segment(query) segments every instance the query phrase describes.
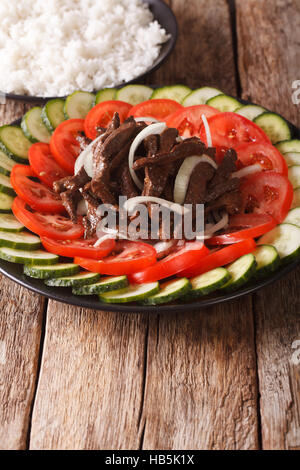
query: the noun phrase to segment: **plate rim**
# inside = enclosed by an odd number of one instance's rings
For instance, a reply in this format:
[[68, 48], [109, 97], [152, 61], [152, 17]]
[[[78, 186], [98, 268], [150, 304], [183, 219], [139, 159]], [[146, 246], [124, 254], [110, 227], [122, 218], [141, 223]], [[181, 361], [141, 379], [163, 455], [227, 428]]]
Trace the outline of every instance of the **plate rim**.
[[[195, 310], [199, 311], [210, 306], [224, 303], [258, 291], [264, 287], [277, 281], [300, 265], [300, 257], [289, 263], [282, 265], [270, 275], [260, 280], [253, 279], [250, 283], [243, 288], [217, 297], [211, 296], [204, 297], [187, 303], [182, 302], [163, 305], [147, 306], [129, 303], [127, 304], [110, 304], [102, 303], [96, 299], [96, 295], [88, 296], [74, 296], [70, 288], [60, 287], [52, 287], [46, 286], [42, 280], [35, 279], [25, 276], [22, 272], [17, 275], [10, 271], [22, 270], [23, 265], [15, 263], [11, 263], [0, 259], [0, 272], [21, 286], [50, 299], [70, 305], [94, 310], [131, 313], [135, 314], [140, 313], [159, 313], [178, 312]], [[293, 133], [293, 138], [300, 138], [300, 129], [285, 118]], [[240, 98], [234, 97], [242, 104], [257, 104]], [[10, 125], [20, 125], [21, 119], [13, 121]]]
[[[161, 67], [169, 57], [173, 51], [176, 45], [178, 37], [178, 23], [175, 15], [171, 7], [162, 0], [142, 0], [143, 3], [148, 3], [150, 7], [154, 4], [158, 4], [166, 13], [171, 24], [170, 31], [166, 31], [171, 37], [161, 46], [166, 48], [161, 58], [159, 59], [161, 52], [149, 69], [148, 69], [142, 74], [129, 81], [116, 85], [113, 87], [118, 89], [128, 85], [137, 83], [138, 82]], [[44, 103], [53, 99], [66, 99], [68, 95], [62, 96], [43, 97], [34, 95], [26, 95], [11, 93], [0, 92], [4, 98], [18, 101]], [[94, 90], [90, 93], [96, 94], [99, 90]], [[153, 20], [156, 20], [155, 15]]]

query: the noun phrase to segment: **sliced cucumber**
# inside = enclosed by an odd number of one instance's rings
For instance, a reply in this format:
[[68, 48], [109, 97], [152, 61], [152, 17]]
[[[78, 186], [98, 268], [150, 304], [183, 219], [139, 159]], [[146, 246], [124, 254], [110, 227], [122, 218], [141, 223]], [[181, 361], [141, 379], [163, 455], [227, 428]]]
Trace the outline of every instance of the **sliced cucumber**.
[[285, 261], [285, 262], [291, 260], [300, 254], [300, 229], [298, 226], [288, 223], [282, 223], [261, 237], [258, 242], [259, 245], [266, 244], [274, 246], [278, 252], [281, 259]]
[[289, 168], [290, 167], [294, 165], [300, 165], [300, 152], [288, 152], [284, 154], [283, 155], [283, 156]]
[[293, 140], [287, 140], [281, 141], [276, 144], [277, 149], [283, 154], [289, 152], [300, 152], [300, 140], [296, 139], [291, 139]]
[[256, 262], [255, 258], [253, 254], [248, 254], [241, 257], [226, 267], [231, 277], [229, 281], [220, 289], [228, 292], [232, 291], [240, 287], [248, 281], [252, 277], [256, 270]]
[[42, 266], [24, 265], [24, 274], [34, 278], [40, 279], [44, 279], [59, 278], [65, 276], [72, 276], [78, 273], [80, 269], [78, 265], [71, 263], [59, 263], [52, 266]]
[[17, 162], [22, 163], [28, 163], [28, 153], [31, 143], [24, 135], [20, 127], [14, 126], [5, 125], [0, 128], [0, 147], [4, 153]]
[[45, 105], [42, 110], [42, 120], [49, 132], [53, 132], [58, 125], [65, 120], [64, 110], [64, 106], [65, 102], [63, 99], [54, 99], [48, 101]]
[[84, 119], [92, 107], [95, 101], [95, 96], [91, 93], [83, 91], [76, 91], [68, 96], [65, 102], [64, 107], [64, 113], [66, 119]]
[[122, 101], [126, 102], [130, 104], [135, 105], [141, 102], [149, 100], [153, 92], [153, 89], [147, 86], [143, 85], [129, 85], [117, 90], [116, 95], [116, 99]]
[[35, 250], [39, 249], [41, 245], [39, 237], [28, 232], [16, 233], [9, 233], [4, 231], [0, 231], [0, 247], [6, 247], [23, 250]]
[[84, 271], [74, 275], [55, 278], [51, 278], [47, 280], [45, 280], [45, 284], [49, 286], [66, 287], [77, 287], [91, 284], [97, 281], [101, 276], [97, 273], [88, 272]]
[[287, 140], [291, 138], [291, 132], [289, 127], [286, 121], [282, 117], [275, 113], [265, 112], [260, 115], [253, 120], [267, 135], [270, 139], [273, 144], [283, 140]]
[[222, 112], [233, 112], [240, 106], [240, 102], [234, 98], [224, 94], [221, 94], [209, 99], [206, 103], [206, 104], [215, 108], [221, 111]]
[[257, 105], [244, 105], [235, 110], [236, 113], [252, 121], [253, 120], [260, 115], [265, 112], [266, 112], [265, 108], [262, 107]]
[[37, 265], [52, 265], [58, 262], [59, 257], [51, 253], [41, 250], [30, 251], [24, 250], [20, 250], [7, 247], [0, 247], [0, 258], [11, 262], [24, 264]]
[[160, 290], [159, 292], [144, 299], [143, 304], [150, 305], [164, 304], [169, 302], [174, 301], [187, 294], [191, 289], [191, 284], [187, 278], [181, 278], [165, 282], [160, 285]]
[[21, 123], [21, 127], [23, 131], [25, 136], [32, 142], [41, 142], [48, 143], [50, 142], [51, 134], [43, 122], [42, 117], [42, 108], [38, 107], [34, 107], [27, 112], [23, 117]]
[[77, 287], [72, 290], [73, 294], [78, 295], [88, 295], [101, 294], [109, 291], [122, 289], [128, 286], [128, 281], [127, 277], [123, 275], [124, 276], [112, 276], [104, 278], [97, 282], [89, 285], [85, 285], [81, 287]]
[[7, 213], [11, 212], [12, 205], [14, 200], [14, 197], [8, 195], [3, 193], [0, 193], [0, 213]]
[[11, 196], [15, 196], [15, 192], [10, 182], [10, 178], [9, 177], [5, 175], [0, 173], [0, 192]]
[[293, 186], [293, 188], [297, 188], [300, 187], [300, 165], [294, 165], [288, 168], [288, 177]]
[[296, 225], [299, 227], [300, 227], [300, 206], [294, 208], [289, 211], [285, 219], [284, 218], [284, 223], [288, 223]]
[[293, 201], [292, 202], [291, 209], [293, 209], [300, 206], [300, 187], [294, 189]]
[[150, 296], [156, 294], [159, 290], [159, 282], [151, 282], [153, 283], [130, 285], [125, 288], [109, 292], [104, 293], [99, 295], [99, 300], [105, 303], [125, 303], [130, 302], [141, 301]]
[[221, 94], [224, 94], [219, 90], [215, 88], [209, 87], [203, 87], [195, 90], [186, 96], [182, 102], [183, 106], [189, 106], [205, 104], [209, 99]]
[[16, 219], [14, 215], [10, 214], [0, 214], [0, 231], [9, 232], [19, 232], [23, 230], [25, 228], [23, 224], [22, 224]]
[[11, 172], [14, 165], [15, 165], [15, 161], [14, 161], [3, 152], [0, 149], [0, 173], [5, 174], [3, 175], [9, 176]]
[[276, 248], [270, 245], [259, 245], [253, 253], [255, 257], [257, 265], [256, 270], [255, 276], [260, 277], [270, 273], [271, 272], [275, 271], [278, 267], [280, 263], [280, 258]]
[[96, 95], [95, 105], [96, 104], [106, 101], [115, 100], [116, 98], [116, 91], [118, 91], [114, 88], [107, 88], [100, 90]]
[[186, 96], [190, 94], [192, 90], [186, 86], [182, 85], [174, 85], [170, 86], [167, 86], [154, 90], [151, 96], [151, 99], [170, 99], [176, 101], [180, 103], [183, 101]]
[[221, 267], [212, 270], [205, 273], [192, 278], [190, 280], [192, 286], [192, 290], [187, 294], [192, 298], [199, 297], [211, 293], [220, 288], [224, 285], [229, 281], [231, 277], [227, 269]]

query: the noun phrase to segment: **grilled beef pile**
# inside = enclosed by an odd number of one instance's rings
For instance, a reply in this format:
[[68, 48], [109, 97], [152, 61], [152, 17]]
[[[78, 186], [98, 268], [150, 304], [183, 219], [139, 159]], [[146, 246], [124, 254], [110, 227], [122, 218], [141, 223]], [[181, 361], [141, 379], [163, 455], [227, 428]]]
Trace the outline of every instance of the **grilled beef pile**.
[[[129, 199], [139, 195], [160, 197], [169, 201], [174, 201], [173, 196], [175, 178], [181, 165], [185, 158], [196, 155], [207, 155], [215, 159], [215, 149], [206, 147], [197, 136], [183, 140], [178, 137], [178, 130], [171, 128], [167, 128], [159, 135], [149, 135], [138, 148], [133, 168], [144, 183], [142, 192], [137, 188], [130, 174], [128, 163], [128, 155], [131, 145], [135, 138], [147, 125], [143, 122], [137, 122], [131, 117], [121, 124], [116, 112], [107, 129], [99, 129], [100, 137], [93, 147], [93, 178], [89, 178], [83, 166], [76, 175], [64, 178], [54, 183], [54, 190], [60, 194], [63, 203], [72, 221], [77, 221], [77, 207], [80, 200], [85, 199], [87, 212], [83, 220], [86, 238], [94, 236], [99, 219], [96, 211], [99, 204], [111, 204], [118, 212], [118, 198], [121, 194]], [[196, 166], [190, 179], [184, 203], [193, 205], [204, 204], [206, 221], [210, 219], [210, 215], [222, 210], [230, 215], [240, 212], [242, 203], [239, 188], [239, 179], [231, 176], [236, 170], [236, 164], [237, 156], [235, 150], [231, 149], [226, 152], [222, 161], [216, 170], [209, 163], [201, 162]], [[81, 151], [91, 142], [80, 135], [79, 140]], [[149, 209], [149, 217], [151, 218], [154, 205], [148, 203]], [[160, 232], [160, 238], [164, 240], [164, 234]]]

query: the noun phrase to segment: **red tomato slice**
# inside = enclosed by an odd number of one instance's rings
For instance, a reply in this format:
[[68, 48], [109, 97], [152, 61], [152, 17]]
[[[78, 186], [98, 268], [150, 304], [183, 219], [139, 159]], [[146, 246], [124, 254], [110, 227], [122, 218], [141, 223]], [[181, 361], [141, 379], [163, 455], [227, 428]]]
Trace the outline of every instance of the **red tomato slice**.
[[218, 267], [224, 266], [234, 261], [239, 258], [239, 257], [252, 252], [255, 248], [256, 245], [253, 239], [247, 239], [242, 241], [221, 249], [210, 253], [206, 256], [201, 259], [199, 263], [194, 263], [192, 266], [185, 270], [180, 272], [178, 275], [186, 277], [192, 277], [209, 271]]
[[263, 170], [275, 171], [282, 174], [287, 175], [288, 173], [288, 167], [284, 158], [278, 150], [273, 145], [266, 143], [247, 143], [236, 147], [236, 151], [238, 156], [238, 163], [240, 167], [243, 167], [259, 163], [263, 168]]
[[235, 243], [250, 238], [255, 238], [262, 235], [266, 233], [272, 229], [277, 225], [277, 221], [271, 216], [267, 214], [257, 214], [251, 213], [249, 214], [241, 214], [235, 215], [230, 218], [230, 224], [227, 233], [215, 236], [207, 240], [206, 239], [207, 244], [212, 245], [221, 245]]
[[129, 116], [138, 117], [152, 117], [155, 119], [164, 121], [166, 117], [178, 110], [184, 107], [177, 102], [169, 99], [154, 99], [152, 100], [144, 101], [131, 108], [130, 113], [129, 111]]
[[243, 208], [245, 213], [250, 213], [252, 212], [260, 214], [270, 214], [279, 224], [283, 221], [287, 214], [291, 206], [293, 197], [293, 189], [292, 185], [286, 176], [273, 172], [266, 171], [261, 173], [257, 173], [247, 178], [245, 178], [240, 187], [243, 199]]
[[152, 282], [166, 278], [186, 269], [192, 265], [199, 262], [203, 257], [209, 253], [209, 251], [202, 242], [189, 242], [182, 248], [159, 261], [155, 264], [143, 270], [139, 268], [139, 272], [136, 272], [130, 276], [130, 281], [137, 283], [143, 283]]
[[84, 268], [93, 272], [111, 275], [118, 275], [131, 274], [139, 269], [143, 269], [155, 263], [156, 261], [156, 250], [151, 246], [145, 243], [132, 241], [118, 241], [114, 250], [115, 253], [99, 261], [95, 261], [87, 258], [75, 257], [74, 262]]
[[101, 259], [110, 254], [113, 249], [114, 249], [116, 244], [114, 239], [107, 239], [97, 246], [93, 246], [97, 240], [97, 238], [91, 239], [82, 239], [82, 238], [75, 240], [57, 240], [45, 237], [41, 237], [41, 241], [45, 249], [50, 252], [62, 256], [70, 257], [72, 258], [78, 256], [82, 257], [86, 257], [97, 260]]
[[[208, 122], [212, 139], [212, 143], [213, 147], [217, 147], [217, 154], [220, 159], [224, 152], [227, 148], [236, 148], [243, 143], [260, 142], [270, 143], [269, 139], [262, 129], [257, 126], [256, 124], [244, 117], [232, 112], [224, 112], [208, 118]], [[206, 132], [204, 126], [202, 125], [199, 136], [202, 141], [207, 144]]]
[[62, 213], [66, 211], [62, 203], [59, 195], [55, 193], [39, 182], [32, 181], [29, 177], [36, 177], [30, 166], [17, 164], [13, 167], [10, 178], [11, 183], [15, 191], [32, 209], [48, 213]]
[[202, 124], [202, 116], [203, 114], [208, 118], [215, 115], [221, 112], [212, 107], [207, 105], [197, 105], [183, 108], [176, 111], [167, 117], [166, 122], [167, 126], [170, 127], [177, 128], [181, 136], [188, 138], [194, 136], [199, 136], [200, 129]]
[[82, 237], [84, 233], [84, 228], [79, 224], [74, 224], [69, 218], [59, 215], [44, 214], [39, 212], [33, 212], [26, 206], [26, 202], [19, 197], [15, 197], [12, 207], [12, 210], [16, 218], [29, 230], [41, 236], [62, 240], [73, 240]]
[[61, 123], [55, 130], [52, 135], [50, 142], [50, 146], [51, 152], [57, 162], [64, 170], [70, 174], [74, 174], [74, 165], [77, 158], [80, 152], [80, 147], [79, 143], [76, 139], [77, 136], [83, 133], [84, 129], [84, 119], [70, 119]]
[[92, 108], [87, 115], [85, 119], [84, 129], [87, 137], [94, 140], [98, 135], [97, 127], [101, 127], [106, 128], [110, 122], [115, 112], [118, 112], [121, 123], [125, 120], [132, 106], [126, 102], [115, 100], [107, 101], [100, 103]]
[[43, 143], [35, 143], [30, 147], [28, 156], [31, 168], [39, 179], [46, 185], [52, 189], [54, 182], [60, 179], [70, 175], [70, 173], [66, 172], [56, 161], [51, 153], [49, 144]]

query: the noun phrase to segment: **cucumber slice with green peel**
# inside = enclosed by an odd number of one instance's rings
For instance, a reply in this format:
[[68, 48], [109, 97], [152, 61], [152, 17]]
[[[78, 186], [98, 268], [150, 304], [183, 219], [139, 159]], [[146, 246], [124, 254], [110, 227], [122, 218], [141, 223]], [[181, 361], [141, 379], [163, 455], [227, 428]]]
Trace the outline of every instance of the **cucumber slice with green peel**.
[[191, 287], [192, 285], [192, 290], [188, 293], [189, 298], [194, 298], [209, 294], [215, 291], [225, 285], [229, 281], [231, 277], [227, 269], [220, 267], [194, 277], [190, 279]]
[[300, 140], [296, 139], [291, 139], [293, 140], [284, 140], [279, 142], [275, 145], [278, 150], [283, 154], [289, 152], [300, 152]]
[[147, 86], [143, 85], [129, 85], [117, 90], [116, 95], [116, 99], [122, 101], [126, 102], [133, 105], [149, 100], [153, 92], [153, 89]]
[[64, 113], [66, 119], [84, 119], [92, 107], [95, 101], [95, 95], [89, 92], [81, 91], [76, 91], [68, 96], [65, 102], [64, 107]]
[[39, 237], [28, 232], [16, 233], [9, 233], [4, 231], [0, 231], [0, 247], [7, 247], [15, 249], [26, 250], [36, 250], [40, 248], [41, 244]]
[[27, 139], [19, 126], [13, 126], [5, 125], [0, 128], [0, 147], [3, 152], [9, 157], [15, 161], [19, 163], [28, 163], [28, 152], [31, 145], [31, 141]]
[[300, 206], [300, 187], [294, 189], [293, 201], [292, 202], [291, 209], [293, 209]]
[[283, 223], [288, 223], [296, 225], [299, 227], [300, 227], [300, 204], [299, 206], [294, 208], [289, 211]]
[[291, 138], [291, 132], [289, 126], [285, 120], [280, 116], [277, 113], [266, 112], [261, 114], [253, 120], [267, 135], [270, 139], [273, 144], [274, 144], [283, 140], [287, 140]]
[[59, 278], [65, 276], [72, 276], [78, 273], [80, 269], [79, 265], [71, 263], [58, 263], [52, 266], [44, 266], [46, 265], [41, 266], [25, 265], [24, 268], [24, 272], [27, 276], [39, 279], [44, 279]]
[[266, 112], [266, 109], [260, 106], [256, 105], [244, 105], [235, 110], [236, 113], [252, 121], [253, 120], [260, 115], [265, 112]]
[[99, 295], [99, 301], [106, 303], [123, 303], [141, 301], [150, 296], [156, 294], [159, 290], [159, 282], [151, 282], [153, 283], [130, 285], [122, 289], [116, 290], [109, 292], [104, 293]]
[[297, 188], [300, 187], [300, 165], [294, 165], [288, 168], [288, 177], [293, 186], [293, 188]]
[[15, 196], [16, 195], [14, 190], [10, 182], [10, 178], [9, 177], [5, 175], [0, 173], [0, 192], [11, 196]]
[[197, 89], [193, 91], [184, 98], [182, 102], [183, 106], [191, 106], [204, 104], [210, 99], [218, 95], [224, 94], [222, 92], [222, 91], [212, 87], [203, 87]]
[[42, 115], [41, 113], [42, 120], [44, 124], [47, 128], [51, 134], [59, 124], [65, 120], [64, 110], [64, 106], [65, 102], [63, 99], [57, 99], [49, 100], [45, 105], [42, 110]]
[[0, 247], [0, 257], [1, 259], [15, 263], [27, 264], [32, 265], [52, 265], [58, 262], [59, 257], [51, 253], [41, 250], [30, 251], [24, 250], [20, 250], [7, 247]]
[[32, 143], [39, 142], [49, 143], [51, 138], [51, 134], [43, 122], [42, 117], [42, 107], [34, 107], [27, 112], [23, 117], [21, 123], [21, 127], [25, 135]]
[[222, 112], [233, 112], [240, 106], [240, 102], [234, 98], [224, 94], [221, 94], [207, 100], [206, 104], [215, 108]]
[[190, 94], [192, 90], [188, 87], [183, 85], [174, 85], [170, 86], [167, 86], [154, 90], [150, 98], [151, 99], [170, 99], [176, 101], [180, 103], [183, 101], [186, 96]]
[[300, 152], [288, 152], [284, 154], [283, 155], [283, 156], [289, 168], [290, 167], [294, 165], [300, 165]]
[[268, 274], [276, 270], [280, 264], [280, 258], [276, 248], [270, 245], [259, 245], [253, 253], [255, 257], [257, 263], [255, 276], [260, 277]]
[[256, 266], [257, 264], [255, 258], [253, 254], [248, 254], [242, 256], [232, 263], [227, 266], [226, 267], [231, 277], [228, 282], [221, 287], [221, 291], [228, 292], [235, 290], [245, 284], [254, 274], [256, 270]]
[[116, 290], [122, 289], [128, 286], [128, 281], [127, 276], [123, 275], [121, 276], [110, 276], [105, 278], [101, 278], [101, 280], [95, 283], [89, 285], [85, 285], [81, 287], [77, 287], [72, 289], [73, 294], [78, 295], [91, 295], [100, 294], [111, 291]]
[[115, 100], [116, 98], [116, 94], [117, 90], [114, 88], [105, 88], [101, 90], [96, 94], [95, 104], [99, 104], [101, 102]]
[[266, 244], [271, 245], [275, 247], [281, 259], [285, 262], [289, 261], [297, 257], [300, 253], [300, 228], [294, 224], [286, 223], [282, 223], [273, 229], [269, 232], [263, 235], [258, 241], [258, 245], [262, 245]]
[[49, 286], [66, 287], [78, 287], [91, 284], [97, 281], [100, 277], [99, 273], [95, 273], [84, 271], [85, 272], [80, 272], [74, 275], [64, 276], [65, 277], [52, 278], [45, 280], [45, 284]]
[[165, 282], [160, 285], [160, 290], [159, 292], [144, 299], [143, 304], [146, 305], [155, 305], [162, 304], [177, 300], [187, 294], [191, 289], [191, 284], [187, 278], [181, 278]]
[[14, 161], [3, 152], [0, 149], [0, 173], [5, 175], [8, 176], [9, 176], [11, 172], [14, 165], [15, 165], [15, 161]]
[[11, 196], [3, 193], [0, 193], [0, 213], [10, 213], [12, 208], [13, 200], [14, 202], [14, 197]]
[[21, 232], [25, 228], [23, 224], [22, 224], [17, 220], [13, 214], [0, 214], [0, 231], [9, 232]]

